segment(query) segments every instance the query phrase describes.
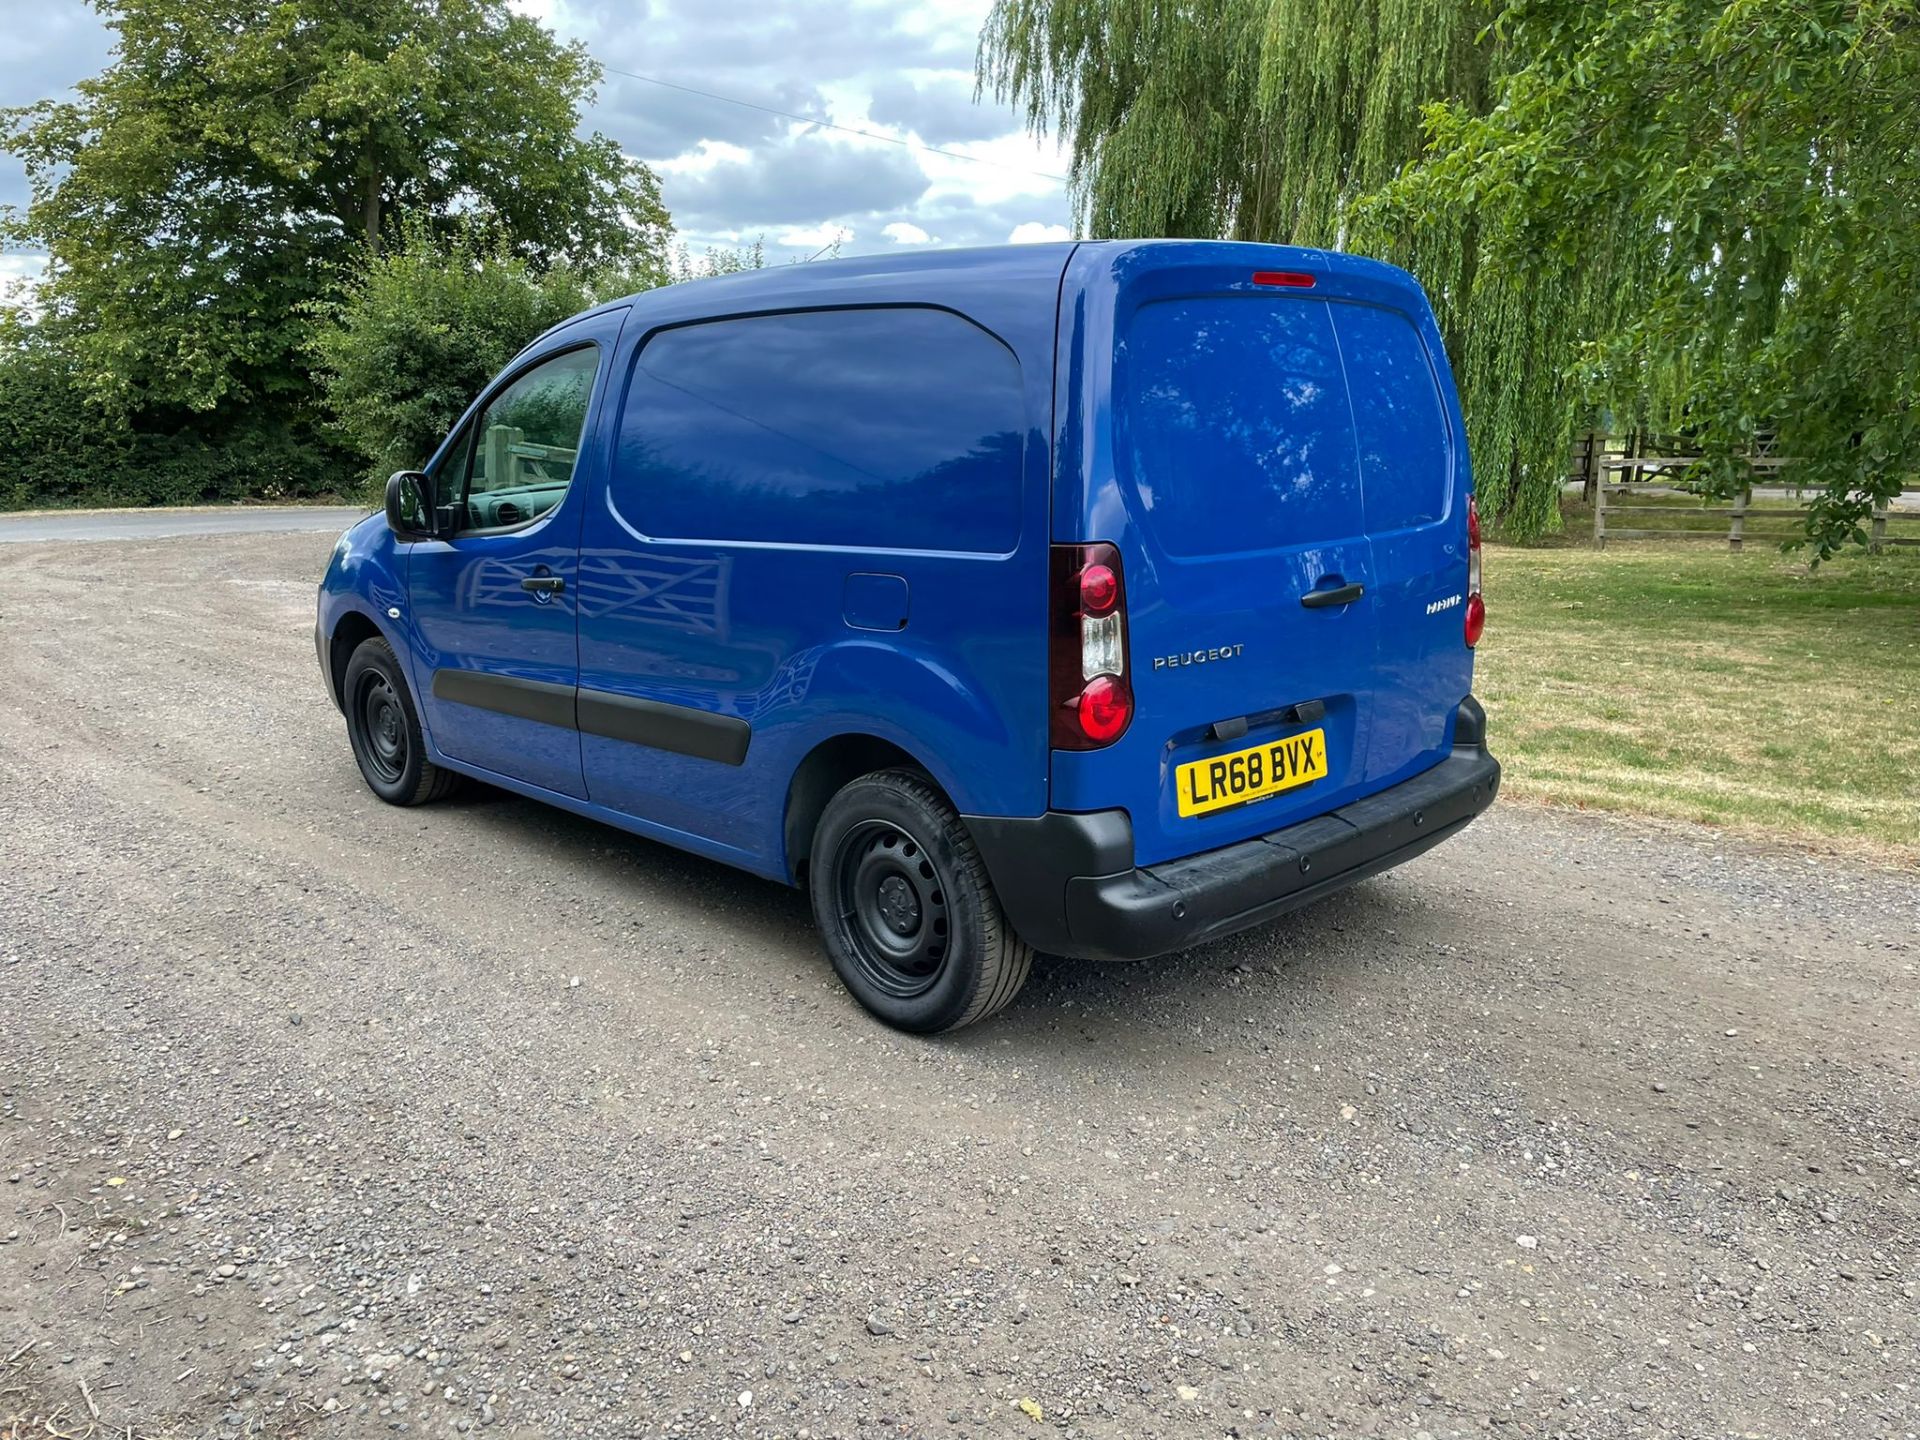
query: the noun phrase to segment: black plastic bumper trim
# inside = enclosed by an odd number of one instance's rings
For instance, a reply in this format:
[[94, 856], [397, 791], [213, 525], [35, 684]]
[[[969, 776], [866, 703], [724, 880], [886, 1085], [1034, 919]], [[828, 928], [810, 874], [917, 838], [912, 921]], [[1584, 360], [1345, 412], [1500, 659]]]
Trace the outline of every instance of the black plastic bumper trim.
[[1389, 789], [1313, 819], [1215, 851], [1117, 874], [1074, 878], [1066, 886], [1066, 928], [1072, 940], [1071, 954], [1087, 958], [1126, 960], [1150, 958], [1256, 925], [1411, 859], [1459, 831], [1491, 804], [1499, 787], [1500, 766], [1483, 748], [1458, 748], [1438, 765]]
[[1399, 784], [1319, 816], [1237, 844], [1136, 869], [1130, 818], [1121, 810], [1086, 813], [1049, 812], [1032, 818], [964, 817], [1010, 922], [1027, 942], [1043, 952], [1093, 959], [1134, 960], [1160, 955], [1258, 924], [1416, 856], [1457, 832], [1491, 804], [1499, 788], [1501, 767], [1485, 748], [1485, 710], [1469, 696], [1457, 712], [1454, 749], [1446, 759]]
[[1130, 872], [1135, 859], [1131, 819], [1123, 809], [1085, 813], [1048, 811], [1037, 817], [1014, 818], [970, 816], [962, 817], [986, 866], [1003, 909], [1021, 937], [1036, 948], [1051, 954], [1075, 954], [1064, 907], [1067, 884], [1072, 877]]
[[343, 701], [335, 682], [330, 659], [328, 638], [323, 630], [321, 621], [316, 619], [314, 634], [316, 654], [324, 685], [330, 698], [338, 710], [344, 711]]

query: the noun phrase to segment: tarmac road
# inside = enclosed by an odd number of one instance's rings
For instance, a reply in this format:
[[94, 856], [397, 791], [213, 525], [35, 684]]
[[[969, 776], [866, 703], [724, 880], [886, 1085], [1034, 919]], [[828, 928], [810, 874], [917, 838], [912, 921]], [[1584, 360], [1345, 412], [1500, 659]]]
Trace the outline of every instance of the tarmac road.
[[904, 1436], [1911, 1436], [1920, 1424], [1920, 1275], [1920, 881], [1692, 831], [1554, 814], [1505, 800], [1458, 841], [1265, 930], [1133, 968], [1049, 961], [998, 1020], [947, 1040], [910, 1040], [871, 1023], [836, 985], [797, 894], [493, 791], [403, 812], [366, 793], [313, 665], [312, 592], [330, 537], [290, 534], [0, 546], [0, 1432], [121, 1435]]
[[252, 506], [244, 507], [176, 507], [145, 510], [98, 510], [42, 511], [0, 515], [0, 544], [73, 540], [138, 540], [185, 536], [321, 531], [336, 534], [368, 513], [367, 507], [310, 506]]

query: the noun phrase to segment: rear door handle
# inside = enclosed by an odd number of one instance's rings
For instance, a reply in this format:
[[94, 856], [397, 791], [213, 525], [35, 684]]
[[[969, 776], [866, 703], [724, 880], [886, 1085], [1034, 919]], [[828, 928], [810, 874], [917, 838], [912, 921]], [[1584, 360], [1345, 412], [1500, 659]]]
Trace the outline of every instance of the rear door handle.
[[1329, 589], [1309, 591], [1301, 597], [1301, 604], [1307, 608], [1324, 608], [1342, 606], [1358, 600], [1364, 595], [1364, 585], [1356, 582]]
[[550, 596], [564, 591], [565, 582], [563, 577], [547, 575], [522, 577], [520, 584], [522, 590]]

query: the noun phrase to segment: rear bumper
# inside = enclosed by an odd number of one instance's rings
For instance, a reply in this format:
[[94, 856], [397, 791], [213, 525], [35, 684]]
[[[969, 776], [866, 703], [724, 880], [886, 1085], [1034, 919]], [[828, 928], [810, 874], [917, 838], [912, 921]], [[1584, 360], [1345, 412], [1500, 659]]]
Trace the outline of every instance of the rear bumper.
[[1484, 744], [1484, 713], [1472, 698], [1462, 705], [1452, 754], [1427, 770], [1383, 791], [1312, 819], [1216, 850], [1136, 869], [1133, 865], [1131, 824], [1123, 810], [1074, 815], [1056, 811], [1031, 819], [966, 818], [1012, 925], [1035, 949], [1089, 959], [1134, 960], [1160, 955], [1262, 923], [1347, 885], [1409, 860], [1462, 829], [1493, 802], [1502, 772]]

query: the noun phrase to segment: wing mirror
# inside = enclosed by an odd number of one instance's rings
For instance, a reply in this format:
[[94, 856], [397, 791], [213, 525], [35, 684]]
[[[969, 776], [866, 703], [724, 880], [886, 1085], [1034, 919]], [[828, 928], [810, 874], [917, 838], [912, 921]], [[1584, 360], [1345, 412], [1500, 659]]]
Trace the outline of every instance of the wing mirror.
[[385, 497], [385, 511], [389, 527], [401, 540], [435, 539], [432, 479], [424, 471], [402, 470], [391, 475], [387, 483]]

